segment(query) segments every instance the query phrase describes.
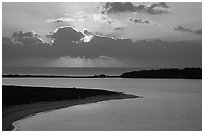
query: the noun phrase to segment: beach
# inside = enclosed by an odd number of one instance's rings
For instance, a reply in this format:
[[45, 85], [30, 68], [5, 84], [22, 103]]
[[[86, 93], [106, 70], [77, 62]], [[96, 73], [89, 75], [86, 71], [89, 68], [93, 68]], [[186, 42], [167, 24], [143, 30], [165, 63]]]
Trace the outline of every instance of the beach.
[[117, 92], [104, 90], [95, 89], [63, 88], [35, 87], [23, 86], [25, 87], [19, 86], [4, 86], [3, 84], [2, 88], [3, 88], [2, 94], [3, 92], [3, 99], [2, 122], [2, 131], [11, 130], [15, 129], [13, 123], [18, 120], [30, 116], [34, 115], [37, 113], [49, 111], [76, 105], [92, 103], [109, 100], [123, 99], [128, 98], [139, 98], [139, 96], [132, 95], [128, 94], [125, 94], [121, 92]]
[[[202, 80], [166, 79], [131, 79], [115, 78], [109, 79], [105, 78], [97, 79], [93, 78], [89, 79], [84, 79], [50, 78], [2, 78], [3, 85], [9, 86], [13, 85], [20, 86], [36, 86], [35, 90], [40, 86], [45, 88], [39, 90], [45, 90], [50, 89], [50, 92], [61, 92], [61, 88], [65, 88], [74, 92], [73, 88], [74, 86], [79, 93], [79, 88], [83, 88], [87, 91], [91, 89], [98, 90], [107, 89], [116, 92], [123, 92], [126, 94], [131, 94], [137, 96], [142, 96], [142, 98], [135, 98], [116, 100], [112, 100], [88, 104], [83, 104], [54, 110], [46, 112], [47, 111], [40, 111], [36, 113], [31, 113], [21, 118], [14, 120], [15, 130], [22, 131], [97, 131], [144, 131], [157, 131], [161, 130], [166, 131], [198, 131], [202, 130]], [[10, 101], [18, 98], [13, 98], [19, 93], [13, 91], [19, 89], [12, 89], [13, 94], [5, 92], [3, 87], [3, 98], [11, 97]], [[41, 104], [50, 102], [54, 104], [57, 100], [51, 101], [37, 102]], [[27, 87], [27, 90], [32, 93], [40, 91], [32, 91]], [[58, 91], [51, 91], [54, 86]], [[21, 101], [24, 102], [29, 101], [29, 99]], [[40, 99], [39, 95], [35, 101]], [[32, 109], [39, 109], [37, 106]], [[14, 117], [10, 115], [6, 115], [9, 116], [13, 119]], [[9, 125], [13, 125], [11, 121]], [[52, 94], [46, 94], [50, 96]], [[2, 102], [5, 102], [4, 98]], [[12, 105], [13, 107], [18, 105]], [[10, 130], [13, 130], [12, 126]], [[63, 101], [58, 101], [59, 103]], [[104, 95], [100, 97], [104, 97]], [[29, 103], [28, 105], [33, 103]]]

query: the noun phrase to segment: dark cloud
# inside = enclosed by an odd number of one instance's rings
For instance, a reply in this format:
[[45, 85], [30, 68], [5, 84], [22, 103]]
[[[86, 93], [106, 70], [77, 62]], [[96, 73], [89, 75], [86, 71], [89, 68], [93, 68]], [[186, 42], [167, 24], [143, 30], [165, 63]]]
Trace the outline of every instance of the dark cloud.
[[176, 31], [185, 32], [193, 33], [197, 35], [202, 35], [202, 29], [197, 30], [193, 30], [188, 28], [185, 28], [181, 26], [176, 26], [172, 28]]
[[140, 11], [142, 12], [146, 12], [146, 13], [154, 15], [155, 14], [164, 14], [168, 13], [168, 10], [164, 10], [158, 9], [156, 8], [159, 7], [164, 9], [168, 9], [169, 7], [165, 4], [167, 3], [161, 2], [159, 3], [154, 3], [148, 7], [146, 7]]
[[90, 32], [86, 29], [83, 31], [85, 35], [92, 35], [94, 34]]
[[13, 37], [20, 38], [33, 37], [41, 37], [39, 35], [35, 33], [30, 31], [28, 32], [18, 31], [20, 32], [14, 32], [12, 36]]
[[11, 44], [12, 42], [10, 38], [6, 37], [2, 37], [2, 43], [5, 44]]
[[130, 2], [108, 2], [106, 3], [105, 4], [103, 8], [104, 8], [103, 14], [104, 12], [108, 13], [121, 12], [134, 12], [135, 10], [135, 6]]
[[70, 27], [62, 27], [58, 28], [55, 32], [49, 34], [48, 37], [53, 39], [55, 41], [64, 41], [71, 42], [69, 41], [73, 42], [76, 42], [80, 40], [80, 39], [84, 37], [84, 35], [79, 31], [77, 31], [77, 30]]
[[[54, 40], [52, 45], [47, 44], [42, 42], [38, 45], [34, 45], [35, 43], [32, 39], [33, 36], [25, 37], [28, 39], [26, 44], [22, 40], [21, 42], [25, 45], [15, 44], [13, 43], [12, 38], [3, 37], [2, 40], [3, 45], [2, 48], [2, 52], [3, 62], [8, 61], [14, 60], [18, 58], [32, 58], [36, 57], [50, 59], [54, 59], [68, 56], [76, 58], [78, 57], [89, 58], [94, 59], [102, 56], [107, 57], [113, 57], [119, 59], [130, 59], [134, 61], [141, 61], [145, 62], [150, 65], [155, 64], [159, 65], [167, 63], [171, 66], [182, 65], [184, 66], [189, 65], [195, 65], [193, 66], [201, 65], [202, 53], [202, 47], [201, 43], [195, 42], [169, 42], [160, 40], [148, 41], [140, 41], [134, 42], [129, 39], [116, 39], [94, 35], [91, 41], [86, 43], [80, 40], [86, 35], [93, 34], [86, 30], [82, 33], [70, 27], [62, 27], [48, 36]], [[17, 35], [21, 38], [23, 36]]]
[[194, 33], [198, 35], [202, 35], [202, 29], [197, 30], [193, 31]]
[[174, 27], [175, 32], [176, 31], [187, 32], [192, 32], [192, 30], [187, 28], [185, 28], [181, 26], [178, 26]]
[[124, 27], [117, 27], [112, 30], [122, 30], [126, 28]]
[[33, 57], [42, 56], [42, 58], [45, 54], [45, 49], [49, 48], [50, 46], [50, 44], [44, 42], [40, 37], [40, 36], [35, 33], [31, 32], [26, 32], [21, 31], [17, 32], [14, 32], [12, 36], [13, 37], [3, 37], [2, 40], [2, 51], [3, 59], [16, 58], [23, 57], [21, 58], [29, 57]]
[[56, 22], [60, 23], [58, 22], [65, 22], [62, 20], [57, 20]]
[[163, 2], [158, 3], [154, 3], [149, 6], [143, 5], [134, 5], [133, 3], [129, 2], [108, 2], [103, 6], [103, 10], [102, 13], [115, 13], [130, 12], [145, 13], [153, 15], [160, 14], [164, 14], [168, 13], [169, 6], [165, 5], [167, 4]]
[[165, 8], [169, 8], [169, 6], [167, 6], [165, 2], [161, 2], [157, 3], [153, 3], [150, 7], [150, 8], [161, 7]]
[[2, 41], [5, 43], [11, 43], [24, 45], [26, 46], [30, 45], [34, 45], [43, 44], [44, 43], [40, 36], [37, 34], [31, 31], [27, 32], [20, 31], [18, 32], [14, 32], [11, 38], [3, 37]]
[[137, 23], [142, 24], [150, 24], [150, 21], [141, 19], [138, 19], [130, 18], [129, 21], [133, 22], [137, 24]]

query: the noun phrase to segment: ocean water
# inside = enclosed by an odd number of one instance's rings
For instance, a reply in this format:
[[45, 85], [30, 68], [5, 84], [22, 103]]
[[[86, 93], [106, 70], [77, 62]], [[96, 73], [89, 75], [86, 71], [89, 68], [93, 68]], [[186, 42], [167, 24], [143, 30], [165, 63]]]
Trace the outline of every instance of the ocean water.
[[5, 74], [31, 74], [40, 75], [38, 74], [45, 75], [70, 75], [68, 76], [77, 75], [97, 75], [101, 74], [112, 75], [120, 75], [125, 72], [136, 71], [136, 70], [145, 69], [149, 69], [147, 68], [92, 68], [86, 67], [82, 68], [78, 67], [67, 67], [69, 68], [61, 67], [3, 67], [2, 69], [2, 73]]
[[120, 78], [106, 79], [75, 79], [55, 78], [51, 79], [41, 78], [14, 78], [16, 79], [3, 78], [3, 84], [42, 86], [72, 87], [89, 88], [97, 88], [117, 91], [121, 91], [125, 93], [143, 96], [143, 98], [127, 99], [107, 101], [70, 107], [38, 114], [15, 122], [17, 130], [34, 130], [39, 131], [57, 130], [82, 131], [86, 130], [97, 131], [119, 131], [117, 130], [132, 131], [153, 131], [157, 130], [170, 131], [180, 130], [184, 131], [189, 130], [202, 130], [202, 80], [171, 79], [124, 79]]

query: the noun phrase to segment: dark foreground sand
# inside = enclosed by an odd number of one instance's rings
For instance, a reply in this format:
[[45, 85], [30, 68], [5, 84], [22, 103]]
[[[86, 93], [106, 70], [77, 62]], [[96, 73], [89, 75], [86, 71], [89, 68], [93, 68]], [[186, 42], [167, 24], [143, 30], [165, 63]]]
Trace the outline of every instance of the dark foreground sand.
[[16, 86], [2, 86], [3, 107], [2, 114], [2, 130], [4, 131], [8, 130], [12, 130], [14, 129], [13, 122], [28, 116], [33, 115], [40, 112], [48, 111], [67, 107], [76, 105], [83, 104], [98, 102], [102, 101], [119, 99], [134, 98], [139, 98], [139, 96], [132, 95], [128, 94], [125, 94], [121, 92], [117, 92], [104, 90], [92, 89], [87, 89], [65, 88], [59, 88], [37, 87], [32, 87], [24, 86], [26, 87]]

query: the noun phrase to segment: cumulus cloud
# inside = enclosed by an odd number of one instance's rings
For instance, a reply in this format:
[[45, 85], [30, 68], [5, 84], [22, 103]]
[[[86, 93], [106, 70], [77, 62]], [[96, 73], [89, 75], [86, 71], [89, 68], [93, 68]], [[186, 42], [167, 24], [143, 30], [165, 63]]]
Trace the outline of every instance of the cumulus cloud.
[[86, 29], [84, 29], [83, 33], [86, 35], [93, 35], [93, 33], [92, 33]]
[[130, 2], [106, 2], [104, 6], [103, 5], [103, 9], [102, 13], [109, 13], [124, 12], [134, 12], [135, 10], [135, 6]]
[[165, 5], [167, 4], [163, 2], [158, 3], [154, 3], [148, 6], [144, 5], [134, 5], [133, 3], [129, 2], [106, 2], [104, 6], [103, 7], [102, 13], [104, 14], [107, 13], [117, 13], [128, 12], [145, 13], [153, 15], [160, 14], [164, 14], [168, 13], [169, 6]]
[[[18, 58], [40, 58], [52, 60], [68, 56], [74, 58], [78, 58], [98, 60], [104, 60], [110, 62], [114, 59], [124, 59], [138, 61], [142, 61], [150, 65], [157, 65], [162, 63], [164, 64], [166, 63], [172, 65], [200, 65], [202, 54], [201, 44], [194, 42], [169, 42], [160, 40], [148, 41], [138, 41], [134, 42], [129, 39], [115, 39], [108, 37], [104, 37], [97, 35], [93, 34], [87, 30], [84, 30], [84, 33], [82, 33], [73, 28], [69, 27], [61, 27], [48, 36], [55, 41], [53, 41], [52, 45], [46, 45], [42, 43], [38, 45], [33, 45], [36, 43], [32, 40], [33, 34], [31, 37], [30, 33], [25, 35], [17, 34], [18, 38], [23, 36], [27, 39], [27, 43], [21, 42], [25, 45], [15, 44], [11, 41], [11, 38], [3, 37], [2, 40], [3, 45], [2, 48], [2, 52], [3, 62], [8, 61], [14, 60]], [[79, 41], [86, 36], [92, 36], [92, 38], [89, 42]]]
[[2, 37], [2, 43], [5, 44], [14, 44], [25, 45], [23, 43], [11, 38], [7, 37]]
[[110, 24], [114, 22], [114, 20], [113, 20], [106, 15], [105, 14], [91, 13], [86, 13], [82, 11], [80, 11], [78, 12], [73, 15], [67, 15], [67, 14], [63, 17], [58, 18], [54, 19], [47, 19], [47, 22], [59, 22], [57, 23], [64, 22], [73, 22], [77, 21], [80, 22], [88, 20], [92, 20], [102, 23], [106, 23]]
[[142, 24], [150, 24], [150, 21], [142, 19], [136, 19], [130, 18], [129, 21], [133, 22], [137, 24], [137, 23]]
[[112, 19], [110, 18], [106, 15], [100, 14], [93, 14], [93, 16], [92, 16], [95, 21], [103, 22], [111, 24], [112, 23], [113, 23]]
[[72, 27], [68, 26], [65, 26], [57, 28], [54, 32], [49, 34], [49, 35], [46, 36], [52, 39], [53, 40], [51, 41], [54, 45], [57, 42], [63, 41], [67, 41], [67, 43], [78, 43], [83, 42], [87, 43], [88, 42], [93, 38], [94, 34], [90, 32], [86, 29], [83, 30], [85, 31], [80, 31]]
[[169, 6], [167, 6], [165, 2], [161, 2], [157, 3], [153, 3], [152, 5], [149, 6], [152, 8], [158, 7], [169, 8]]
[[24, 45], [28, 46], [26, 45], [32, 45], [45, 44], [46, 42], [36, 33], [32, 31], [25, 32], [21, 31], [17, 32], [14, 32], [12, 36], [10, 38], [6, 37], [2, 37], [4, 38], [2, 40], [3, 44], [8, 43], [19, 44]]
[[51, 19], [47, 19], [47, 22], [58, 22], [56, 23], [65, 22], [72, 22], [77, 20], [75, 19], [74, 19], [66, 17], [61, 17], [63, 18]]
[[127, 26], [123, 24], [121, 24], [121, 22], [117, 19], [112, 19], [105, 14], [93, 14], [93, 16], [92, 16], [95, 21], [97, 21], [101, 23], [105, 23], [111, 26], [113, 30], [116, 28], [123, 28]]
[[137, 18], [130, 18], [126, 21], [136, 24], [145, 25], [153, 26], [152, 25], [158, 26], [162, 25], [160, 23], [153, 21], [145, 19]]
[[12, 36], [13, 37], [21, 38], [32, 37], [41, 37], [39, 35], [31, 31], [27, 32], [20, 31], [18, 32], [14, 32]]
[[197, 35], [202, 35], [202, 29], [197, 30], [193, 30], [188, 28], [185, 28], [181, 26], [176, 26], [172, 28], [176, 31], [185, 32], [193, 33]]
[[54, 40], [53, 41], [53, 42], [58, 41], [62, 41], [73, 42], [77, 42], [82, 38], [84, 37], [84, 34], [79, 31], [78, 30], [68, 26], [63, 26], [65, 27], [60, 27], [56, 29], [53, 33], [51, 33], [48, 35], [46, 36], [48, 37]]
[[45, 53], [47, 50], [50, 51], [46, 48], [49, 48], [50, 46], [50, 44], [44, 41], [43, 40], [39, 35], [31, 31], [27, 32], [20, 31], [18, 32], [14, 32], [12, 36], [10, 37], [3, 37], [2, 40], [2, 55], [4, 60], [6, 59], [10, 59], [30, 57], [44, 57]]
[[79, 12], [74, 13], [76, 14], [68, 15], [66, 14], [64, 17], [52, 19], [48, 19], [47, 22], [62, 23], [66, 23], [66, 24], [76, 28], [81, 31], [83, 31], [83, 29], [87, 28], [92, 30], [92, 32], [94, 31], [111, 32], [117, 27], [122, 28], [123, 26], [123, 28], [127, 26], [126, 24], [122, 24], [120, 20], [113, 18], [108, 17], [108, 15], [94, 12], [90, 13], [87, 13], [83, 11], [79, 11]]
[[185, 28], [181, 26], [178, 26], [174, 27], [175, 32], [176, 31], [187, 32], [192, 32], [192, 30], [187, 28]]

